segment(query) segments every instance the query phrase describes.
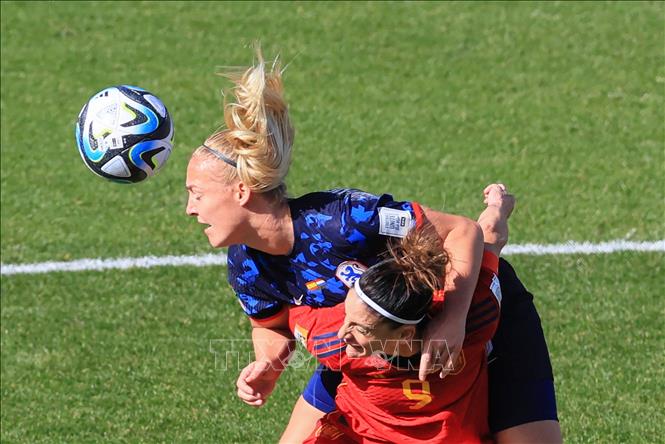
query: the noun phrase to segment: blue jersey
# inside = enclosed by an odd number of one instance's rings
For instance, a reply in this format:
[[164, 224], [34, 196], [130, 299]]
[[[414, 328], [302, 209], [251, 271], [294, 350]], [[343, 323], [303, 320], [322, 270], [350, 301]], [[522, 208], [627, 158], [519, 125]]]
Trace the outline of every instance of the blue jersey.
[[344, 300], [348, 289], [366, 268], [380, 260], [380, 254], [385, 252], [388, 236], [402, 237], [422, 220], [422, 211], [417, 203], [396, 201], [388, 193], [378, 196], [352, 189], [339, 189], [313, 193], [288, 201], [293, 222], [294, 244], [291, 254], [282, 256], [270, 255], [243, 245], [232, 245], [228, 252], [228, 278], [246, 314], [254, 319], [261, 320], [276, 315], [288, 304], [304, 305], [319, 307], [336, 305]]

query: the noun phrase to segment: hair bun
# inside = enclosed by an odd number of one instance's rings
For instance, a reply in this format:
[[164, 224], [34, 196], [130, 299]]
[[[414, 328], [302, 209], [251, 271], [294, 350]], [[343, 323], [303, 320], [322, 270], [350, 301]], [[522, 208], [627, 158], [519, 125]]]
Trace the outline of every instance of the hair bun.
[[390, 255], [403, 275], [409, 292], [418, 292], [426, 288], [435, 291], [442, 289], [445, 268], [450, 258], [444, 249], [440, 238], [433, 225], [426, 221], [422, 227], [413, 229], [400, 241], [396, 244], [391, 244], [389, 248]]

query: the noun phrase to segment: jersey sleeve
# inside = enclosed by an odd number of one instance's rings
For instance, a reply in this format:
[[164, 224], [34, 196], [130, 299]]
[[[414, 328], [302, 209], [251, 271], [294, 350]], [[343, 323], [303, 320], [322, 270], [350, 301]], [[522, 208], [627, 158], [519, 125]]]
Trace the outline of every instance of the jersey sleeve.
[[338, 338], [338, 332], [344, 321], [344, 304], [339, 304], [335, 306], [316, 308], [305, 306], [289, 306], [289, 327], [294, 336], [320, 363], [333, 370], [339, 370], [344, 360], [344, 352], [346, 345], [342, 339]]
[[259, 271], [258, 264], [250, 257], [242, 251], [242, 248], [235, 246], [229, 249], [228, 260], [228, 281], [237, 296], [239, 303], [246, 315], [255, 320], [260, 321], [265, 321], [277, 315], [285, 308], [285, 304]]
[[254, 288], [236, 293], [239, 302], [246, 315], [255, 320], [265, 322], [281, 313], [285, 307], [283, 303], [278, 301], [270, 300], [262, 296], [260, 292]]
[[340, 233], [351, 243], [367, 243], [382, 236], [403, 237], [413, 228], [422, 224], [423, 214], [421, 207], [415, 202], [394, 200], [392, 195], [384, 194], [379, 196], [356, 190], [350, 190], [342, 200]]
[[498, 257], [492, 253], [486, 250], [484, 254], [478, 281], [471, 303], [467, 317], [466, 326], [465, 346], [479, 342], [484, 343], [491, 339], [499, 323], [501, 295], [499, 281], [497, 276], [498, 270]]

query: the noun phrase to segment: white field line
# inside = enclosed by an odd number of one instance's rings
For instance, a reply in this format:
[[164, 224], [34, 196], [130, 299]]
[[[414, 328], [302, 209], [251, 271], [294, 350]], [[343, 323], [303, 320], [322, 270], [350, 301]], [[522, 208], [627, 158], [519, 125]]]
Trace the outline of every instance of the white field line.
[[507, 245], [502, 251], [502, 255], [553, 255], [576, 254], [604, 254], [627, 251], [642, 252], [665, 252], [665, 239], [662, 240], [638, 242], [634, 241], [620, 240], [609, 241], [595, 244], [588, 242], [569, 242], [558, 244], [535, 244]]
[[98, 271], [112, 269], [149, 268], [161, 266], [204, 266], [219, 265], [223, 266], [227, 264], [227, 255], [224, 253], [193, 256], [164, 256], [160, 257], [152, 256], [133, 258], [101, 259], [86, 259], [58, 262], [46, 262], [26, 264], [0, 264], [1, 275], [46, 273], [55, 272], [87, 271], [92, 270]]
[[[25, 264], [0, 264], [1, 275], [48, 273], [52, 272], [97, 271], [112, 269], [147, 268], [162, 266], [225, 266], [227, 262], [227, 255], [223, 253], [192, 256], [150, 256], [134, 258], [100, 259], [87, 259], [59, 262], [48, 262]], [[665, 240], [638, 242], [618, 240], [594, 244], [587, 242], [568, 242], [560, 244], [533, 244], [509, 245], [504, 248], [502, 254], [509, 255], [553, 255], [576, 254], [605, 254], [624, 251], [647, 252], [665, 252]]]

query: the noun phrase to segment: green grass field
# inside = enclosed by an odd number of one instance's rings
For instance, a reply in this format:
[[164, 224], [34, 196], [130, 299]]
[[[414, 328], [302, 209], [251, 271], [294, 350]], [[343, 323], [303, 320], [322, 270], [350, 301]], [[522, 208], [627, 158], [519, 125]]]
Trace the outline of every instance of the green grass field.
[[[259, 39], [268, 56], [280, 53], [286, 64], [285, 87], [297, 133], [293, 165], [287, 182], [292, 195], [340, 186], [383, 192], [455, 213], [476, 216], [482, 209], [481, 189], [489, 182], [505, 181], [519, 199], [511, 224], [511, 243], [557, 243], [569, 240], [599, 242], [624, 238], [648, 241], [665, 239], [665, 5], [661, 3], [153, 3], [1, 2], [1, 258], [3, 264], [131, 256], [211, 253], [197, 222], [185, 217], [184, 175], [189, 154], [222, 121], [220, 89], [228, 85], [214, 73], [222, 66], [246, 65], [252, 58], [251, 43]], [[227, 283], [224, 267], [160, 269], [2, 276], [1, 442], [275, 442], [309, 373], [291, 368], [267, 406], [257, 411], [235, 399], [235, 372], [216, 367], [210, 341], [249, 338], [249, 327]], [[568, 442], [663, 442], [665, 423], [664, 255], [660, 253], [622, 253], [596, 256], [514, 256], [511, 261], [535, 296], [550, 345], [563, 431]], [[122, 186], [93, 177], [79, 157], [74, 139], [74, 122], [81, 107], [92, 94], [107, 86], [122, 83], [140, 85], [163, 98], [176, 124], [176, 147], [167, 165], [157, 177], [136, 186]]]

